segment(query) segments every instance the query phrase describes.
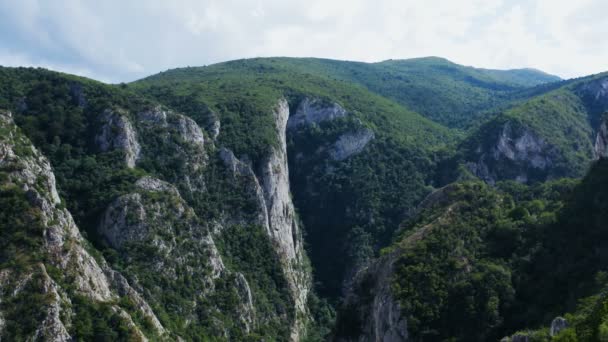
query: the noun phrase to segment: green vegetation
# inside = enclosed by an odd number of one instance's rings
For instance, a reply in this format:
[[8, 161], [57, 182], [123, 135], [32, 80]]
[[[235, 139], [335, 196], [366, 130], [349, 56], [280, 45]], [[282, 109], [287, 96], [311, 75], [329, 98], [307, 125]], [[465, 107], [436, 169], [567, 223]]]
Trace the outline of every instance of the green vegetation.
[[76, 339], [85, 341], [90, 340], [109, 342], [114, 341], [136, 341], [140, 340], [133, 330], [119, 313], [115, 311], [110, 303], [100, 303], [91, 301], [90, 299], [79, 295], [75, 295], [71, 298], [74, 311], [74, 320], [70, 334]]
[[[49, 299], [43, 290], [42, 277], [38, 265], [44, 257], [40, 252], [43, 241], [42, 235], [44, 227], [40, 211], [32, 207], [27, 200], [25, 192], [18, 186], [7, 181], [5, 171], [0, 171], [4, 178], [0, 184], [0, 244], [0, 269], [4, 275], [1, 297], [9, 299], [0, 303], [0, 308], [5, 316], [6, 324], [3, 334], [7, 339], [16, 340], [24, 340], [36, 330], [44, 318], [45, 313], [42, 309]], [[15, 295], [11, 295], [13, 287], [20, 281], [24, 281], [23, 288]], [[32, 278], [28, 281], [22, 278], [33, 272]]]
[[[12, 110], [18, 127], [51, 162], [61, 197], [89, 242], [92, 253], [120, 272], [140, 291], [172, 338], [206, 341], [223, 340], [286, 341], [296, 314], [276, 249], [256, 220], [260, 211], [248, 177], [231, 175], [218, 155], [219, 147], [227, 147], [255, 172], [278, 142], [272, 111], [281, 97], [287, 99], [292, 114], [304, 97], [344, 106], [349, 116], [288, 131], [287, 138], [291, 191], [304, 232], [309, 257], [316, 289], [307, 299], [311, 316], [305, 341], [321, 341], [329, 337], [336, 318], [332, 305], [339, 304], [346, 280], [387, 246], [386, 252], [399, 254], [390, 285], [407, 319], [409, 334], [420, 340], [495, 340], [523, 329], [541, 329], [530, 332], [538, 339], [548, 339], [547, 325], [554, 316], [566, 314], [571, 325], [556, 340], [602, 340], [608, 333], [606, 302], [606, 246], [608, 163], [601, 159], [583, 181], [557, 180], [527, 186], [508, 181], [521, 170], [501, 161], [488, 166], [499, 171], [495, 188], [476, 181], [464, 181], [444, 187], [437, 201], [417, 209], [418, 204], [435, 189], [457, 180], [474, 179], [462, 163], [478, 159], [477, 147], [490, 154], [506, 122], [516, 134], [529, 131], [547, 144], [551, 163], [545, 171], [527, 170], [530, 183], [566, 176], [582, 176], [593, 158], [594, 133], [607, 106], [590, 95], [592, 82], [604, 76], [563, 82], [535, 70], [496, 71], [463, 67], [439, 58], [363, 63], [313, 59], [271, 58], [233, 61], [206, 67], [171, 70], [127, 85], [115, 86], [40, 69], [0, 68], [0, 107]], [[10, 181], [9, 173], [19, 169], [18, 163], [2, 165], [0, 172], [0, 266], [11, 270], [13, 282], [26, 273], [34, 274], [23, 291], [0, 304], [7, 323], [4, 334], [17, 341], [31, 335], [43, 317], [39, 309], [53, 300], [44, 294], [42, 266], [72, 301], [70, 333], [79, 340], [133, 340], [134, 331], [115, 309], [123, 308], [149, 339], [159, 339], [150, 323], [128, 297], [102, 304], [78, 295], [69, 276], [48, 264], [44, 253], [43, 222], [20, 186]], [[141, 203], [155, 219], [144, 223], [151, 235], [114, 250], [97, 234], [102, 214], [119, 195], [141, 194]], [[106, 109], [123, 109], [133, 124], [142, 153], [135, 168], [126, 168], [122, 151], [101, 152], [94, 139], [100, 128], [99, 115]], [[191, 117], [205, 130], [204, 152], [184, 140], [175, 124], [176, 114], [167, 115], [167, 125], [150, 128], [138, 118], [138, 113], [160, 105]], [[360, 153], [340, 161], [332, 160], [329, 151], [341, 135], [366, 129], [375, 135]], [[227, 271], [213, 279], [207, 266], [208, 250], [195, 242], [207, 237], [211, 230]], [[143, 176], [153, 176], [175, 185], [180, 195], [136, 189], [134, 183]], [[245, 308], [241, 276], [251, 288], [255, 319], [248, 323], [241, 318]], [[17, 140], [14, 149], [19, 156], [32, 156], [28, 141]], [[221, 121], [220, 135], [213, 142], [210, 136], [212, 122]], [[130, 209], [127, 222], [141, 224]], [[14, 132], [0, 126], [0, 139]], [[163, 244], [177, 247], [168, 253]], [[343, 324], [340, 329], [357, 329]]]
[[[595, 136], [600, 124], [600, 120], [608, 110], [608, 102], [601, 96], [597, 83], [606, 78], [606, 73], [565, 82], [557, 89], [546, 88], [546, 92], [519, 103], [479, 125], [461, 144], [457, 153], [463, 153], [462, 160], [476, 161], [483, 156], [490, 172], [495, 174], [498, 179], [514, 179], [523, 172], [527, 174], [528, 182], [536, 182], [559, 177], [583, 177], [591, 162], [597, 157], [594, 152]], [[546, 162], [545, 167], [532, 168], [529, 161], [517, 161], [507, 158], [491, 159], [505, 126], [510, 124], [512, 139], [520, 138], [525, 134], [536, 139], [536, 143], [540, 142], [542, 146], [524, 146], [531, 155], [539, 151]], [[521, 144], [531, 144], [529, 138]]]
[[[251, 290], [257, 314], [267, 317], [269, 322], [252, 333], [259, 339], [267, 339], [281, 341], [289, 338], [289, 327], [295, 318], [295, 308], [287, 290], [287, 284], [280, 266], [280, 262], [271, 243], [268, 239], [263, 227], [257, 226], [237, 226], [230, 227], [222, 233], [219, 246], [227, 266], [231, 269], [242, 270]], [[224, 296], [224, 292], [218, 292], [216, 299], [221, 303], [219, 307], [220, 311], [226, 311], [230, 308], [238, 305], [243, 298], [232, 296]], [[232, 337], [237, 340], [244, 337], [237, 335]], [[283, 320], [278, 320], [272, 316], [280, 316]], [[226, 303], [231, 298], [234, 302]], [[233, 289], [234, 285], [226, 286]]]
[[[502, 71], [464, 67], [440, 58], [429, 57], [409, 60], [391, 60], [378, 63], [363, 63], [310, 58], [261, 58], [235, 61], [199, 68], [176, 69], [147, 78], [137, 84], [151, 85], [150, 90], [156, 94], [154, 87], [164, 83], [179, 87], [184, 82], [198, 82], [205, 83], [203, 94], [213, 93], [205, 86], [212, 82], [222, 82], [227, 89], [234, 90], [227, 84], [233, 75], [245, 84], [249, 83], [247, 78], [255, 76], [256, 85], [245, 87], [252, 93], [268, 84], [275, 89], [293, 88], [301, 92], [306, 88], [314, 89], [318, 87], [329, 88], [360, 86], [371, 92], [392, 100], [432, 120], [449, 127], [466, 128], [487, 115], [486, 111], [505, 106], [511, 101], [527, 97], [523, 91], [529, 87], [560, 80], [559, 78], [529, 69]], [[344, 98], [344, 103], [359, 99], [354, 97]], [[329, 95], [331, 89], [325, 89], [320, 93]], [[376, 106], [368, 106], [362, 110], [368, 110]], [[232, 92], [221, 92], [222, 96]], [[176, 95], [180, 94], [184, 90], [179, 90]]]
[[[425, 185], [430, 181], [421, 170], [433, 169], [433, 162], [424, 150], [380, 136], [371, 141], [363, 152], [342, 162], [331, 162], [327, 155], [314, 152], [337, 139], [342, 132], [358, 129], [360, 125], [355, 121], [346, 119], [323, 123], [319, 126], [304, 128], [293, 134], [288, 144], [288, 155], [293, 156], [290, 161], [291, 184], [295, 203], [306, 229], [308, 249], [316, 273], [320, 294], [336, 298], [340, 294], [343, 281], [353, 269], [369, 260], [381, 246], [386, 246], [406, 211], [423, 198], [431, 189]], [[337, 252], [342, 258], [334, 258]]]
[[[523, 328], [549, 324], [552, 318], [575, 309], [578, 299], [598, 293], [606, 284], [604, 265], [606, 236], [608, 180], [608, 160], [600, 160], [585, 179], [573, 188], [574, 182], [565, 180], [541, 184], [530, 187], [511, 182], [500, 183], [497, 190], [480, 183], [456, 183], [442, 190], [442, 198], [427, 208], [413, 221], [407, 222], [392, 249], [400, 252], [393, 277], [393, 290], [407, 316], [409, 333], [423, 340], [483, 340], [496, 339]], [[606, 313], [602, 310], [602, 294], [582, 302], [576, 314], [568, 316], [573, 328], [563, 334], [572, 334], [582, 341], [595, 340]], [[599, 253], [588, 253], [592, 249]]]
[[331, 77], [318, 72], [305, 71], [300, 68], [290, 66], [291, 60], [271, 58], [233, 61], [206, 67], [175, 69], [132, 83], [130, 87], [154, 98], [161, 102], [174, 108], [196, 120], [203, 127], [207, 125], [205, 118], [208, 111], [216, 112], [222, 124], [222, 132], [220, 136], [220, 144], [232, 148], [236, 155], [247, 154], [253, 161], [265, 155], [275, 141], [275, 132], [271, 112], [280, 97], [288, 98], [293, 110], [304, 96], [319, 98], [338, 103], [382, 134], [390, 135], [403, 142], [419, 145], [437, 146], [453, 139], [453, 134], [443, 127], [434, 123], [388, 99], [372, 92], [360, 85]]

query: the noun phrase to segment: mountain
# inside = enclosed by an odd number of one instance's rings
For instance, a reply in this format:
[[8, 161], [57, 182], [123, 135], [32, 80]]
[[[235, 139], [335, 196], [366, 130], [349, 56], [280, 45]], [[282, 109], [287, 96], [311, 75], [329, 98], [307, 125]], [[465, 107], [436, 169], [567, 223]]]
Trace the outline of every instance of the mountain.
[[605, 114], [608, 110], [608, 74], [599, 74], [569, 82], [558, 88], [532, 98], [503, 111], [483, 124], [466, 139], [461, 148], [469, 170], [481, 178], [491, 183], [501, 179], [514, 179], [525, 182], [543, 181], [549, 179], [561, 177], [580, 177], [584, 175], [591, 161], [608, 155], [606, 151], [606, 119]]
[[[306, 58], [261, 58], [170, 70], [132, 83], [112, 85], [44, 69], [0, 68], [0, 202], [2, 257], [0, 268], [0, 336], [8, 340], [247, 340], [252, 341], [485, 340], [525, 334], [545, 337], [552, 318], [569, 312], [560, 328], [578, 326], [599, 330], [586, 309], [601, 306], [603, 247], [604, 174], [607, 139], [606, 74], [565, 81], [532, 69], [499, 71], [466, 67], [435, 57], [419, 59], [365, 63]], [[577, 300], [590, 296], [587, 306], [576, 309]]]
[[[284, 131], [275, 133], [277, 144], [268, 147], [253, 173], [252, 165], [238, 160], [229, 149], [216, 146], [211, 134], [203, 131], [193, 120], [118, 87], [43, 70], [23, 69], [3, 69], [3, 101], [14, 110], [13, 115], [4, 112], [2, 167], [3, 214], [2, 239], [4, 243], [2, 300], [3, 334], [9, 341], [30, 338], [88, 340], [102, 335], [107, 340], [146, 339], [258, 339], [298, 340], [309, 323], [306, 303], [310, 286], [310, 272], [289, 192], [285, 150]], [[285, 101], [278, 101], [268, 112], [277, 128], [286, 123], [288, 108]], [[31, 218], [20, 216], [31, 212]]]
[[[282, 96], [289, 102], [291, 115], [287, 128], [287, 153], [289, 161], [291, 190], [303, 224], [306, 228], [309, 253], [318, 279], [322, 284], [319, 289], [323, 295], [337, 298], [341, 293], [344, 279], [379, 248], [387, 243], [404, 212], [429, 192], [433, 176], [422, 170], [433, 169], [432, 151], [440, 150], [458, 138], [456, 133], [356, 84], [281, 67], [280, 59], [276, 68], [273, 61], [244, 60], [200, 68], [178, 69], [147, 78], [129, 86], [195, 119], [203, 111], [215, 112], [222, 123], [222, 133], [218, 137], [220, 145], [228, 146], [244, 159], [256, 161], [261, 149], [274, 143], [272, 134], [266, 134], [268, 106]], [[337, 249], [344, 258], [333, 258]]]
[[190, 68], [173, 70], [144, 79], [144, 83], [159, 80], [186, 80], [207, 79], [220, 74], [223, 79], [227, 73], [239, 77], [239, 72], [251, 76], [263, 74], [265, 79], [270, 75], [280, 79], [284, 82], [314, 77], [332, 81], [359, 85], [374, 93], [394, 101], [434, 121], [451, 128], [467, 128], [488, 115], [487, 111], [506, 106], [513, 101], [529, 96], [530, 88], [557, 82], [561, 78], [531, 69], [500, 70], [482, 69], [462, 66], [441, 58], [429, 57], [404, 60], [392, 60], [376, 63], [353, 62], [311, 58], [260, 58], [234, 61], [218, 64], [203, 68]]
[[[497, 340], [511, 332], [513, 341], [526, 336], [531, 341], [546, 341], [558, 335], [565, 340], [593, 341], [605, 335], [605, 324], [608, 314], [604, 305], [606, 280], [603, 266], [606, 260], [606, 194], [608, 190], [607, 168], [608, 160], [600, 159], [582, 181], [563, 180], [528, 186], [512, 182], [501, 182], [494, 188], [478, 181], [453, 183], [431, 194], [418, 206], [416, 215], [403, 223], [394, 243], [384, 251], [382, 256], [359, 273], [341, 311], [337, 325], [337, 340], [351, 341], [376, 340]], [[531, 331], [527, 329], [545, 325], [542, 329]], [[558, 316], [577, 311], [564, 319]]]

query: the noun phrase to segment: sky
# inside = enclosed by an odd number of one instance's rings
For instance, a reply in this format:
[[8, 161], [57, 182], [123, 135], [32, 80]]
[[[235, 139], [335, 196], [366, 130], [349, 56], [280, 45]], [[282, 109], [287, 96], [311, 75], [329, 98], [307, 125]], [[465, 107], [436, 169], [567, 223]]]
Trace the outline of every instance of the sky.
[[242, 58], [276, 56], [317, 57], [370, 62], [428, 56], [440, 56], [460, 64], [499, 69], [531, 67], [566, 78], [577, 77], [608, 70], [608, 26], [604, 17], [608, 11], [608, 1], [604, 0], [164, 0], [0, 0], [0, 66], [39, 66], [114, 83], [131, 81], [172, 68], [204, 65]]

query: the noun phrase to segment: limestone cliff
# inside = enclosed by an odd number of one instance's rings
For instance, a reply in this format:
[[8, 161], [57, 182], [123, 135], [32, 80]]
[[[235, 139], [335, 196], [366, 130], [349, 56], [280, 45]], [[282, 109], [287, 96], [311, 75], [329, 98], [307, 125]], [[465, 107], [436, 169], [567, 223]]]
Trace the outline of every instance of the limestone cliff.
[[[41, 241], [40, 245], [26, 245], [21, 252], [42, 258], [31, 257], [19, 267], [4, 266], [0, 271], [0, 302], [9, 302], [33, 292], [42, 295], [46, 298], [45, 304], [39, 308], [38, 322], [35, 331], [28, 337], [34, 340], [65, 341], [71, 340], [72, 321], [74, 317], [74, 296], [81, 296], [93, 302], [108, 304], [132, 330], [133, 337], [140, 340], [146, 340], [145, 336], [131, 314], [142, 315], [150, 322], [157, 334], [164, 334], [164, 329], [148, 305], [137, 292], [132, 289], [122, 276], [110, 268], [103, 259], [92, 256], [71, 215], [64, 207], [56, 189], [54, 175], [47, 159], [40, 154], [19, 131], [13, 123], [10, 112], [1, 112], [0, 117], [0, 128], [4, 134], [0, 138], [0, 168], [3, 172], [2, 191], [15, 187], [24, 193], [32, 214], [41, 228], [40, 235], [31, 236], [32, 241]], [[134, 303], [133, 311], [129, 312], [114, 303], [122, 297], [127, 298]], [[0, 317], [8, 317], [3, 312], [12, 308], [0, 306]], [[3, 240], [10, 241], [13, 237], [3, 235]], [[6, 338], [11, 339], [12, 329]], [[49, 268], [59, 271], [48, 272]], [[7, 230], [2, 234], [10, 234]]]
[[608, 157], [608, 118], [604, 118], [601, 123], [597, 131], [595, 139], [594, 148], [595, 159], [603, 157], [605, 158]]
[[125, 162], [129, 168], [133, 168], [136, 162], [139, 157], [141, 148], [137, 140], [134, 129], [125, 112], [121, 110], [116, 111], [107, 108], [100, 117], [101, 128], [95, 140], [101, 152], [105, 152], [111, 150], [119, 150], [123, 152], [125, 157]]
[[[408, 341], [409, 337], [406, 318], [402, 316], [399, 304], [392, 295], [390, 286], [394, 263], [399, 252], [394, 252], [373, 262], [357, 273], [345, 298], [340, 319], [338, 323], [336, 341], [348, 341], [401, 342]], [[354, 330], [349, 326], [354, 323], [358, 330]]]
[[233, 176], [243, 178], [250, 197], [256, 204], [256, 223], [263, 226], [272, 241], [280, 260], [283, 272], [288, 283], [290, 294], [295, 306], [295, 320], [291, 328], [291, 340], [298, 341], [304, 332], [308, 314], [306, 303], [311, 284], [311, 276], [306, 266], [307, 261], [303, 247], [302, 235], [291, 198], [286, 143], [286, 132], [289, 115], [289, 107], [286, 100], [281, 99], [273, 110], [278, 144], [272, 148], [268, 154], [260, 163], [257, 172], [253, 171], [250, 165], [237, 159], [229, 149], [221, 149], [219, 153], [224, 163]]
[[325, 121], [333, 120], [339, 118], [345, 117], [349, 114], [343, 107], [336, 103], [325, 103], [318, 99], [308, 98], [304, 98], [298, 106], [294, 114], [289, 118], [289, 122], [287, 124], [287, 128], [292, 129], [305, 125], [318, 124]]
[[532, 179], [544, 179], [551, 175], [553, 165], [558, 154], [555, 148], [548, 143], [541, 137], [529, 128], [507, 121], [500, 128], [496, 133], [491, 135], [488, 140], [477, 145], [472, 155], [475, 160], [466, 162], [467, 168], [474, 174], [488, 183], [492, 184], [499, 180], [512, 179], [524, 183]]
[[264, 196], [268, 218], [268, 231], [277, 247], [296, 307], [296, 321], [292, 331], [292, 339], [297, 340], [304, 327], [304, 318], [307, 314], [306, 303], [307, 296], [310, 289], [310, 274], [307, 274], [304, 267], [305, 260], [301, 233], [295, 213], [294, 206], [291, 200], [286, 142], [286, 130], [289, 117], [289, 107], [286, 99], [281, 99], [273, 112], [279, 145], [273, 149], [271, 153], [261, 165], [260, 172], [261, 184]]

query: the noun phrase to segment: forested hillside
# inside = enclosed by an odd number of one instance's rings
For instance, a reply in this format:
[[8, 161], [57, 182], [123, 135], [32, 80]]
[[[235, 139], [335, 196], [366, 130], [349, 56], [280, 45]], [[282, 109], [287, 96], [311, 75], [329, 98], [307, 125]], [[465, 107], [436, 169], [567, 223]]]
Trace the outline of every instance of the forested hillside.
[[[0, 336], [8, 340], [57, 339], [239, 341], [375, 341], [498, 340], [505, 336], [529, 335], [541, 340], [576, 337], [583, 341], [605, 334], [602, 290], [608, 281], [604, 279], [605, 173], [608, 150], [608, 77], [604, 74], [566, 81], [536, 70], [488, 70], [462, 66], [435, 57], [367, 63], [305, 58], [261, 58], [170, 70], [132, 83], [112, 85], [43, 69], [0, 67], [0, 202], [2, 257], [0, 268]], [[566, 314], [562, 332], [549, 331], [552, 319]]]

